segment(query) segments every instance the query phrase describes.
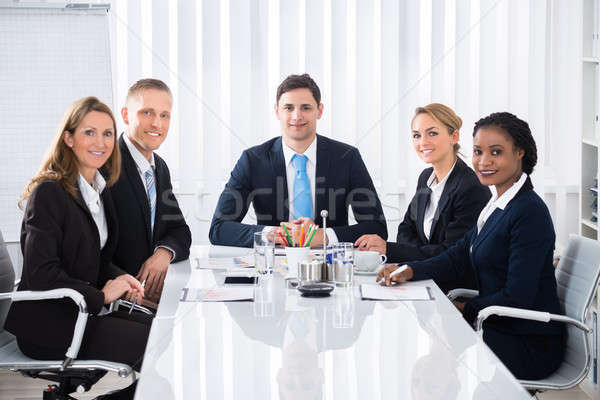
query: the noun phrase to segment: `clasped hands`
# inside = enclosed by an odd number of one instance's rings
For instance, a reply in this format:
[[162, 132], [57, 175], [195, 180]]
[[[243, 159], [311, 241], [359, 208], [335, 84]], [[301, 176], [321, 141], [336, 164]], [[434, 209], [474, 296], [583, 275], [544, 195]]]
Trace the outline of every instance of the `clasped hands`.
[[[315, 225], [314, 221], [310, 218], [306, 217], [301, 217], [291, 222], [282, 222], [279, 227], [274, 227], [273, 229], [275, 233], [275, 243], [277, 244], [286, 245], [281, 237], [287, 238], [284, 226], [292, 237], [292, 239], [295, 243], [299, 242], [299, 237], [302, 225], [304, 228], [304, 233], [307, 234], [309, 226]], [[310, 247], [317, 247], [323, 245], [323, 229], [318, 227], [314, 234], [310, 243]]]

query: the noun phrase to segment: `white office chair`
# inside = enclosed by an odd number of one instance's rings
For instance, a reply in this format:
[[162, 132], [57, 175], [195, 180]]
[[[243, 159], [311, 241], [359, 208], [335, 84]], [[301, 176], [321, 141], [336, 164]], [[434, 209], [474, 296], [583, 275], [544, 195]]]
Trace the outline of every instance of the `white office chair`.
[[[130, 377], [135, 381], [135, 373], [130, 366], [119, 363], [100, 360], [77, 360], [77, 356], [83, 337], [88, 316], [86, 301], [80, 293], [71, 289], [57, 289], [45, 291], [14, 291], [15, 276], [13, 268], [0, 231], [0, 370], [4, 369], [21, 372], [25, 376], [50, 380], [59, 384], [52, 386], [49, 391], [44, 392], [44, 399], [74, 399], [68, 395], [74, 391], [81, 393], [88, 390], [107, 372], [114, 372], [123, 378]], [[15, 337], [4, 329], [5, 320], [12, 301], [57, 299], [65, 297], [71, 298], [77, 305], [79, 309], [71, 344], [66, 353], [64, 360], [43, 361], [32, 359], [24, 355], [18, 348]]]
[[[520, 383], [527, 389], [541, 391], [550, 389], [557, 390], [563, 390], [571, 388], [579, 384], [588, 374], [591, 364], [591, 356], [589, 340], [589, 333], [593, 331], [586, 324], [586, 313], [594, 296], [598, 283], [600, 272], [600, 242], [575, 235], [570, 235], [567, 248], [560, 260], [555, 272], [558, 295], [564, 315], [559, 315], [510, 307], [496, 306], [487, 307], [479, 312], [475, 330], [480, 331], [484, 320], [492, 315], [534, 320], [545, 322], [554, 321], [566, 322], [568, 336], [566, 344], [565, 356], [562, 364], [551, 376], [541, 380], [521, 380]], [[452, 300], [458, 297], [473, 297], [478, 295], [477, 291], [461, 289], [456, 289], [448, 293], [448, 298]]]

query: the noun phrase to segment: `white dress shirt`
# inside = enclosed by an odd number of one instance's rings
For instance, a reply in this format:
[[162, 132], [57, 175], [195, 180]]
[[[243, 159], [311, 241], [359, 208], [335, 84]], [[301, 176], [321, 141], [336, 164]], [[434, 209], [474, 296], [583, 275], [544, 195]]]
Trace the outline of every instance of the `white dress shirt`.
[[[148, 188], [146, 185], [146, 181], [145, 176], [146, 171], [150, 170], [154, 178], [155, 188], [158, 188], [157, 183], [155, 171], [155, 163], [153, 151], [151, 154], [151, 158], [150, 162], [146, 159], [144, 155], [139, 151], [131, 141], [127, 134], [123, 134], [124, 141], [136, 165], [140, 179], [144, 188], [146, 192], [147, 197], [149, 197]], [[169, 247], [162, 245], [163, 246], [158, 246], [154, 249], [154, 253], [158, 247], [163, 247], [172, 252], [172, 259], [176, 258], [175, 257], [175, 251]], [[157, 208], [158, 206], [158, 199], [156, 199]]]
[[[129, 151], [136, 165], [142, 183], [148, 197], [148, 189], [146, 186], [145, 172], [149, 170], [154, 175], [155, 162], [154, 161], [154, 155], [155, 154], [151, 153], [151, 161], [149, 162], [134, 145], [126, 134], [123, 134], [124, 140]], [[155, 183], [156, 185], [156, 178]]]
[[[293, 156], [297, 153], [286, 144], [284, 139], [282, 137], [282, 145], [286, 171], [286, 176], [288, 192], [289, 210], [289, 222], [296, 220], [293, 214], [294, 206], [294, 182], [296, 174], [296, 169], [292, 161]], [[316, 209], [315, 196], [316, 180], [317, 144], [316, 135], [313, 141], [302, 155], [307, 156], [306, 171], [309, 181], [311, 198], [313, 213], [312, 219], [314, 220], [316, 214], [321, 211]], [[327, 234], [329, 244], [335, 244], [339, 242], [337, 236], [332, 228], [327, 228], [326, 232]]]
[[423, 231], [428, 240], [430, 239], [431, 229], [435, 214], [446, 183], [456, 164], [456, 160], [455, 162], [450, 170], [446, 175], [442, 181], [438, 182], [434, 171], [433, 170], [427, 182], [427, 186], [431, 189], [430, 198], [424, 214], [423, 225]]
[[100, 241], [100, 250], [104, 247], [107, 241], [108, 233], [107, 223], [103, 203], [100, 196], [106, 185], [105, 180], [99, 172], [96, 173], [90, 185], [80, 173], [78, 179], [78, 184], [81, 195], [90, 212], [98, 230]]
[[498, 208], [504, 210], [508, 204], [516, 195], [522, 187], [527, 179], [528, 175], [524, 173], [522, 173], [518, 181], [516, 182], [499, 197], [495, 193], [492, 197], [487, 204], [483, 209], [480, 214], [477, 222], [478, 234], [491, 214]]

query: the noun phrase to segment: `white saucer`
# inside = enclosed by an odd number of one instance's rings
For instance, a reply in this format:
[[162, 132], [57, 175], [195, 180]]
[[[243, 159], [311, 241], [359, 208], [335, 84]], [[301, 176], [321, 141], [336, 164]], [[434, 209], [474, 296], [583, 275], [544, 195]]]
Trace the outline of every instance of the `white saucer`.
[[355, 269], [354, 272], [355, 275], [364, 276], [375, 276], [378, 274], [378, 270], [372, 271], [367, 271], [359, 270]]

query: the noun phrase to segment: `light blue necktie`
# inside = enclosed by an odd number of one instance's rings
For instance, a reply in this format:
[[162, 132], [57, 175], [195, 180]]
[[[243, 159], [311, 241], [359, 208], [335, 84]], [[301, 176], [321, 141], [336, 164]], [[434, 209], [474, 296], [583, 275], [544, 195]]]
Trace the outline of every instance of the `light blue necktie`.
[[293, 192], [294, 196], [293, 200], [294, 208], [294, 219], [301, 217], [313, 218], [312, 204], [309, 180], [306, 171], [307, 156], [295, 154], [292, 159], [296, 172], [294, 182], [294, 188]]
[[155, 181], [154, 177], [153, 168], [149, 168], [144, 174], [146, 183], [146, 189], [147, 189], [150, 212], [151, 231], [153, 234], [153, 229], [155, 216], [156, 206], [156, 194]]

